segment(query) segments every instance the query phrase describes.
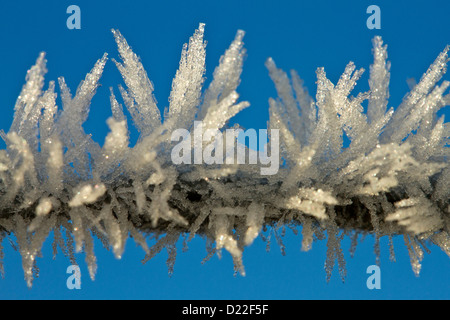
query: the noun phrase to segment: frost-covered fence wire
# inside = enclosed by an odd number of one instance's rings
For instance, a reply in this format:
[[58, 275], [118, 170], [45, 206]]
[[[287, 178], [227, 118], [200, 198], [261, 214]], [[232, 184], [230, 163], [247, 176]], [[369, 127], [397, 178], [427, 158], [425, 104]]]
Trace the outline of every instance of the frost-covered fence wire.
[[[146, 262], [166, 247], [169, 254], [169, 272], [173, 271], [177, 242], [181, 236], [186, 242], [199, 233], [207, 238], [207, 259], [224, 248], [232, 255], [236, 271], [244, 274], [242, 251], [261, 233], [267, 241], [272, 236], [283, 249], [282, 236], [288, 226], [295, 231], [301, 224], [302, 250], [309, 250], [315, 239], [327, 239], [326, 271], [328, 279], [337, 260], [341, 278], [345, 278], [345, 260], [339, 243], [344, 235], [351, 235], [355, 244], [360, 233], [372, 233], [375, 239], [375, 253], [379, 257], [379, 238], [402, 235], [408, 248], [414, 273], [419, 274], [426, 243], [436, 244], [450, 256], [449, 147], [450, 125], [436, 115], [437, 111], [449, 104], [448, 81], [440, 81], [447, 68], [449, 46], [441, 53], [395, 111], [388, 107], [390, 70], [386, 47], [379, 36], [373, 39], [374, 62], [370, 68], [369, 91], [350, 96], [363, 71], [350, 62], [336, 85], [327, 78], [324, 67], [317, 69], [317, 95], [312, 99], [295, 70], [289, 76], [268, 59], [266, 65], [280, 97], [270, 100], [268, 129], [279, 129], [281, 169], [274, 175], [262, 176], [256, 165], [174, 165], [171, 160], [171, 132], [177, 129], [191, 130], [195, 119], [203, 121], [206, 129], [223, 129], [230, 118], [248, 106], [249, 102], [238, 102], [238, 87], [245, 54], [242, 31], [238, 31], [234, 40], [221, 58], [207, 89], [203, 92], [205, 64], [204, 24], [200, 25], [182, 50], [179, 68], [173, 81], [169, 107], [162, 117], [153, 96], [153, 86], [141, 62], [119, 31], [113, 30], [121, 61], [113, 60], [123, 77], [126, 86], [118, 85], [118, 91], [140, 136], [134, 147], [129, 145], [128, 121], [116, 97], [117, 88], [111, 90], [112, 117], [107, 120], [110, 130], [102, 147], [84, 132], [83, 126], [107, 60], [106, 54], [94, 65], [73, 96], [62, 77], [58, 79], [62, 109], [56, 105], [55, 82], [51, 81], [44, 90], [46, 60], [43, 52], [27, 74], [25, 84], [15, 106], [14, 120], [8, 133], [0, 132], [8, 148], [0, 151], [0, 240], [14, 235], [21, 255], [27, 284], [31, 286], [41, 248], [51, 231], [54, 235], [53, 251], [60, 250], [75, 263], [75, 252], [84, 251], [92, 279], [97, 271], [92, 236], [98, 237], [119, 259], [130, 236], [144, 249]], [[150, 248], [145, 237], [149, 234], [158, 240]], [[352, 141], [348, 147], [343, 146], [343, 133]], [[369, 107], [364, 111], [363, 104], [367, 99]]]

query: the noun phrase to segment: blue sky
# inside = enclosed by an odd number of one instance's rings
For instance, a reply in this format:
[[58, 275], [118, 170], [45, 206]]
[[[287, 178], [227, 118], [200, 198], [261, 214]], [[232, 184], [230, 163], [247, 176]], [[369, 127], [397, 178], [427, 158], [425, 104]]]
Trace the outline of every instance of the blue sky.
[[[408, 91], [406, 80], [413, 77], [418, 81], [427, 68], [450, 41], [450, 28], [448, 22], [449, 2], [444, 0], [412, 1], [296, 1], [292, 0], [264, 1], [235, 0], [217, 1], [19, 1], [0, 2], [0, 57], [1, 65], [0, 88], [0, 128], [7, 131], [12, 121], [14, 103], [24, 82], [26, 72], [41, 51], [47, 52], [48, 66], [47, 81], [64, 76], [73, 93], [95, 62], [106, 51], [111, 59], [118, 56], [110, 29], [118, 28], [141, 59], [155, 87], [155, 94], [160, 110], [167, 106], [172, 80], [177, 69], [182, 46], [193, 33], [199, 22], [206, 22], [207, 58], [206, 84], [211, 80], [213, 70], [238, 29], [246, 30], [245, 42], [248, 54], [238, 91], [242, 100], [249, 100], [252, 105], [233, 119], [246, 128], [265, 128], [268, 117], [268, 99], [275, 96], [275, 90], [263, 62], [270, 56], [283, 70], [296, 69], [311, 93], [315, 94], [315, 69], [323, 66], [329, 78], [335, 83], [349, 61], [367, 70], [354, 92], [367, 90], [368, 70], [372, 61], [371, 38], [380, 34], [388, 45], [389, 59], [392, 63], [389, 107], [396, 107]], [[285, 240], [287, 254], [283, 257], [275, 242], [268, 254], [260, 239], [245, 251], [244, 259], [247, 275], [234, 277], [231, 259], [226, 252], [220, 261], [216, 256], [204, 265], [200, 263], [205, 255], [204, 240], [196, 238], [190, 243], [188, 252], [179, 252], [173, 277], [167, 275], [165, 251], [143, 266], [140, 261], [145, 254], [129, 239], [123, 260], [117, 260], [97, 242], [98, 272], [95, 282], [89, 280], [83, 254], [78, 255], [82, 274], [82, 290], [67, 290], [66, 285], [68, 261], [61, 255], [52, 260], [51, 241], [47, 241], [38, 264], [41, 273], [31, 290], [26, 288], [19, 256], [5, 240], [5, 279], [0, 279], [0, 298], [112, 299], [344, 299], [410, 299], [423, 298], [450, 299], [450, 259], [436, 247], [425, 256], [421, 276], [417, 279], [411, 269], [406, 249], [400, 238], [395, 240], [397, 263], [390, 262], [386, 238], [382, 240], [381, 273], [381, 290], [368, 290], [366, 268], [375, 263], [372, 237], [368, 236], [357, 249], [354, 259], [349, 257], [349, 240], [343, 242], [347, 263], [347, 278], [343, 284], [336, 271], [328, 284], [325, 279], [326, 241], [315, 242], [311, 252], [300, 252], [301, 237], [288, 232]], [[106, 120], [111, 114], [109, 106], [109, 87], [122, 83], [119, 72], [109, 60], [101, 80], [102, 86], [92, 101], [90, 117], [84, 127], [96, 141], [103, 143], [107, 130]], [[81, 30], [69, 30], [66, 26], [66, 7], [76, 3], [81, 9]], [[381, 30], [368, 30], [366, 8], [373, 3], [381, 7]], [[448, 106], [445, 115], [450, 118]]]

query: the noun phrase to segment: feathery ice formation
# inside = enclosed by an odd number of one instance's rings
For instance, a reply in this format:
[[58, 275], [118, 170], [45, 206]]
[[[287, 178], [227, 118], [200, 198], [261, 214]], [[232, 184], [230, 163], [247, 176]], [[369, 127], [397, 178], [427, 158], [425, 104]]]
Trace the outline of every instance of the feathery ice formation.
[[[337, 260], [341, 277], [345, 278], [345, 263], [340, 241], [345, 234], [351, 236], [355, 245], [360, 234], [371, 233], [375, 239], [375, 254], [379, 257], [379, 238], [402, 235], [409, 252], [414, 273], [419, 274], [426, 243], [436, 244], [450, 257], [450, 169], [448, 165], [450, 126], [435, 115], [437, 111], [450, 103], [450, 94], [444, 95], [450, 81], [438, 83], [446, 71], [449, 47], [442, 52], [396, 110], [388, 109], [390, 64], [387, 60], [387, 49], [379, 36], [373, 39], [374, 62], [370, 69], [370, 91], [350, 96], [364, 69], [356, 70], [353, 63], [348, 64], [336, 85], [327, 79], [324, 68], [317, 69], [317, 92], [315, 101], [308, 93], [297, 73], [292, 70], [291, 79], [268, 58], [266, 65], [280, 98], [270, 100], [268, 128], [280, 130], [280, 161], [283, 165], [275, 176], [261, 176], [255, 165], [174, 165], [171, 161], [171, 132], [178, 128], [191, 129], [195, 120], [203, 120], [204, 129], [223, 129], [230, 118], [248, 106], [249, 102], [238, 102], [238, 87], [245, 54], [242, 31], [238, 31], [234, 40], [221, 58], [212, 81], [203, 93], [205, 62], [204, 24], [200, 25], [188, 42], [183, 46], [179, 68], [173, 81], [168, 110], [161, 116], [153, 96], [153, 86], [141, 62], [119, 31], [113, 30], [121, 61], [113, 60], [123, 77], [126, 87], [119, 86], [120, 95], [140, 136], [134, 147], [129, 145], [128, 121], [112, 89], [110, 98], [112, 117], [107, 120], [110, 130], [102, 147], [84, 132], [83, 126], [107, 60], [106, 53], [81, 82], [73, 97], [62, 76], [58, 79], [62, 109], [58, 109], [54, 81], [43, 91], [46, 62], [43, 52], [27, 74], [25, 84], [16, 102], [14, 120], [8, 133], [0, 132], [8, 148], [0, 151], [0, 241], [14, 234], [22, 258], [25, 278], [30, 287], [37, 272], [36, 259], [50, 231], [54, 234], [54, 254], [60, 249], [75, 264], [75, 253], [84, 251], [92, 280], [97, 269], [93, 246], [93, 236], [97, 237], [120, 258], [128, 237], [132, 237], [145, 251], [144, 263], [165, 248], [169, 251], [169, 273], [173, 272], [179, 237], [187, 241], [200, 234], [206, 237], [208, 254], [205, 260], [225, 249], [232, 255], [236, 272], [244, 273], [242, 251], [260, 234], [266, 242], [273, 236], [284, 251], [281, 238], [288, 226], [295, 232], [301, 226], [303, 250], [309, 250], [314, 240], [327, 238], [328, 251], [325, 266], [328, 280]], [[343, 133], [352, 141], [348, 147], [343, 146]], [[156, 240], [154, 246], [149, 246], [145, 234]], [[366, 99], [369, 105], [365, 113], [362, 105]], [[391, 258], [395, 259], [391, 240]]]

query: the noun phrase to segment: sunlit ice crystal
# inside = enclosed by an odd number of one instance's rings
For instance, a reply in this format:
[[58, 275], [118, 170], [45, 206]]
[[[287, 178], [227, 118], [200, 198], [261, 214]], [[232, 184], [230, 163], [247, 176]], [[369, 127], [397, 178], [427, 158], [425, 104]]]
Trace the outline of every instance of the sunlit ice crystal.
[[[325, 68], [317, 68], [317, 89], [315, 97], [310, 96], [297, 72], [284, 73], [270, 57], [265, 64], [279, 97], [270, 99], [268, 129], [278, 129], [281, 167], [275, 174], [264, 176], [251, 164], [234, 165], [226, 162], [220, 165], [192, 164], [175, 165], [171, 160], [171, 132], [176, 129], [193, 130], [195, 121], [202, 121], [205, 130], [224, 130], [233, 116], [251, 104], [239, 100], [238, 88], [246, 53], [243, 40], [245, 33], [240, 29], [214, 70], [213, 78], [205, 89], [206, 52], [205, 25], [201, 24], [182, 49], [179, 67], [173, 79], [168, 109], [161, 115], [153, 94], [155, 90], [141, 60], [118, 30], [112, 30], [120, 58], [113, 60], [125, 83], [109, 89], [112, 116], [107, 121], [110, 130], [101, 146], [84, 131], [83, 124], [88, 117], [92, 99], [99, 87], [103, 69], [111, 66], [107, 53], [97, 61], [73, 95], [62, 76], [57, 82], [51, 81], [46, 89], [44, 77], [47, 71], [47, 62], [43, 52], [26, 75], [26, 82], [16, 102], [13, 122], [8, 132], [0, 131], [7, 148], [0, 151], [0, 239], [14, 233], [22, 261], [26, 282], [30, 286], [37, 273], [36, 260], [46, 239], [53, 231], [55, 248], [59, 248], [73, 263], [77, 252], [85, 251], [90, 275], [94, 280], [97, 266], [92, 237], [97, 237], [112, 250], [117, 259], [123, 257], [126, 240], [131, 236], [145, 251], [144, 263], [167, 248], [169, 274], [173, 272], [180, 237], [187, 243], [197, 234], [207, 238], [207, 260], [215, 254], [221, 256], [223, 249], [232, 256], [236, 272], [244, 274], [245, 249], [260, 236], [270, 244], [272, 236], [285, 253], [282, 237], [287, 229], [302, 228], [301, 250], [310, 250], [315, 240], [327, 239], [326, 275], [328, 280], [336, 262], [342, 279], [346, 278], [345, 261], [340, 239], [345, 235], [374, 234], [375, 254], [379, 257], [379, 238], [402, 235], [410, 255], [413, 271], [419, 275], [426, 243], [434, 244], [450, 256], [450, 169], [448, 164], [450, 128], [444, 117], [438, 118], [436, 113], [450, 103], [449, 81], [441, 81], [447, 69], [449, 47], [445, 48], [397, 108], [388, 107], [391, 65], [387, 58], [387, 47], [379, 36], [373, 39], [373, 63], [370, 67], [369, 91], [352, 95], [365, 70], [349, 62], [336, 84], [328, 80]], [[130, 126], [135, 126], [140, 135], [135, 145], [130, 145]], [[343, 133], [351, 140], [344, 149]], [[148, 245], [148, 238], [157, 240], [152, 246]], [[366, 113], [363, 106], [366, 101], [368, 106]]]

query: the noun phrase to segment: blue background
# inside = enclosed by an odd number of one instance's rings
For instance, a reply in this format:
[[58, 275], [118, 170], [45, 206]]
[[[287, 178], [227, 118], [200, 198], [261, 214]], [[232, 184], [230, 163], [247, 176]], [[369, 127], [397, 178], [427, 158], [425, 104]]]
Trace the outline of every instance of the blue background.
[[[26, 72], [41, 51], [47, 52], [48, 66], [47, 82], [63, 75], [73, 92], [103, 52], [108, 52], [110, 58], [118, 56], [110, 28], [118, 28], [139, 56], [155, 86], [155, 95], [161, 110], [167, 105], [173, 77], [177, 69], [182, 45], [186, 42], [200, 22], [206, 23], [207, 57], [206, 84], [211, 80], [213, 70], [238, 29], [246, 30], [245, 42], [248, 53], [239, 90], [242, 100], [250, 100], [251, 106], [233, 119], [247, 128], [265, 128], [268, 117], [268, 98], [277, 95], [263, 63], [270, 55], [283, 70], [296, 69], [311, 92], [315, 96], [315, 69], [324, 65], [328, 77], [335, 83], [349, 61], [367, 69], [353, 94], [368, 89], [367, 81], [371, 62], [371, 38], [380, 34], [388, 45], [389, 59], [392, 63], [389, 107], [398, 105], [409, 90], [405, 79], [412, 78], [418, 80], [450, 40], [450, 26], [448, 22], [449, 2], [445, 0], [409, 1], [286, 1], [212, 0], [206, 1], [18, 1], [0, 1], [0, 127], [7, 131], [12, 121], [14, 104], [23, 84]], [[180, 245], [174, 275], [168, 276], [165, 261], [167, 257], [165, 250], [145, 265], [140, 264], [145, 253], [129, 239], [123, 260], [117, 260], [97, 242], [98, 272], [94, 283], [89, 278], [83, 254], [78, 255], [82, 276], [81, 290], [67, 290], [66, 285], [68, 260], [60, 254], [52, 261], [51, 238], [45, 244], [42, 258], [38, 258], [40, 274], [31, 290], [26, 287], [19, 254], [5, 240], [5, 279], [0, 279], [0, 299], [7, 299], [237, 299], [387, 299], [450, 298], [450, 260], [438, 247], [432, 247], [432, 254], [425, 254], [421, 276], [416, 278], [411, 269], [406, 249], [401, 238], [395, 239], [397, 263], [390, 262], [386, 238], [381, 240], [381, 290], [368, 290], [366, 268], [375, 263], [372, 237], [368, 236], [358, 247], [354, 258], [349, 257], [349, 240], [343, 241], [348, 273], [345, 283], [341, 282], [337, 268], [329, 284], [325, 279], [326, 241], [315, 242], [311, 252], [300, 252], [301, 236], [288, 231], [284, 241], [288, 252], [284, 257], [275, 243], [267, 254], [263, 241], [258, 240], [243, 253], [247, 276], [234, 276], [231, 258], [225, 251], [221, 261], [215, 256], [205, 264], [200, 263], [206, 254], [203, 238], [195, 238], [189, 245], [189, 251], [182, 253]], [[102, 84], [92, 102], [90, 117], [84, 126], [86, 131], [92, 133], [95, 140], [102, 144], [107, 131], [106, 119], [110, 116], [109, 87], [113, 86], [118, 96], [117, 84], [123, 82], [114, 64], [109, 60], [101, 80]], [[71, 3], [81, 7], [81, 30], [69, 30], [66, 26], [66, 9]], [[375, 4], [381, 8], [381, 30], [370, 30], [366, 28], [367, 6]], [[136, 140], [137, 135], [134, 131], [131, 139]], [[447, 122], [450, 115], [447, 107]]]

